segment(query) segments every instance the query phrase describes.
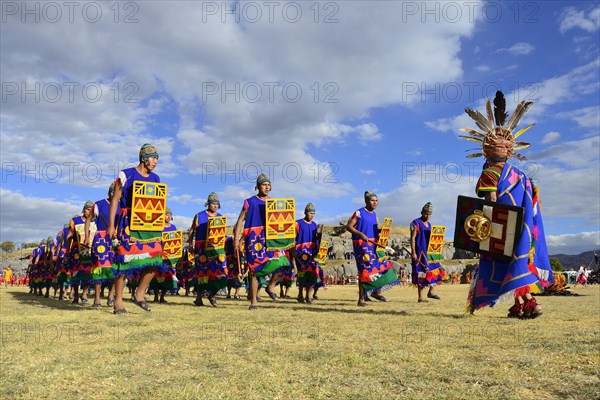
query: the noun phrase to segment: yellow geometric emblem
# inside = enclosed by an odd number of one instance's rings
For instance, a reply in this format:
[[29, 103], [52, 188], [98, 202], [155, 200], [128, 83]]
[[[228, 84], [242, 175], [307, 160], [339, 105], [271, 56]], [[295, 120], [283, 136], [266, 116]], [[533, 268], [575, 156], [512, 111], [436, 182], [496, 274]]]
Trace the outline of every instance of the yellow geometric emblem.
[[215, 217], [209, 217], [207, 227], [207, 238], [205, 246], [205, 250], [220, 250], [224, 249], [226, 237], [227, 216], [217, 216]]
[[183, 249], [182, 232], [181, 230], [162, 232], [162, 245], [164, 253], [167, 255], [167, 258], [172, 259], [181, 258]]
[[316, 260], [319, 264], [324, 264], [326, 261], [327, 256], [329, 247], [329, 242], [325, 241], [321, 241], [320, 244], [317, 257]]
[[295, 229], [295, 199], [291, 198], [275, 198], [271, 199], [267, 199], [266, 210], [266, 240], [285, 239], [295, 239], [296, 234]]
[[379, 236], [378, 245], [384, 248], [387, 246], [390, 232], [391, 231], [392, 223], [392, 219], [390, 218], [384, 218], [383, 226], [382, 227]]
[[444, 239], [446, 228], [445, 226], [432, 226], [431, 231], [429, 243], [427, 251], [427, 255], [437, 256], [441, 256], [442, 254]]
[[[80, 224], [75, 225], [75, 235], [74, 239], [78, 245], [79, 252], [87, 248], [83, 242], [85, 238], [85, 223], [83, 222]], [[95, 221], [90, 221], [89, 231], [89, 237], [93, 239], [97, 230], [97, 226]]]
[[130, 226], [131, 230], [150, 231], [162, 231], [164, 228], [167, 192], [167, 185], [162, 183], [138, 181], [134, 181], [132, 188], [133, 191], [131, 217]]

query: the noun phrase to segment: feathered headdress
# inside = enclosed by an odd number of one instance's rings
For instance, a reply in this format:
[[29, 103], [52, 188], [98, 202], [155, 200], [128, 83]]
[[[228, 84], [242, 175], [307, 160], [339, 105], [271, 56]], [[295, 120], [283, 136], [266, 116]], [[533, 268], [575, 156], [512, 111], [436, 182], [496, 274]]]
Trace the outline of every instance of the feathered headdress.
[[[513, 130], [517, 127], [521, 120], [531, 108], [534, 103], [522, 101], [518, 104], [514, 112], [505, 127], [505, 121], [509, 114], [505, 112], [506, 102], [502, 91], [497, 91], [493, 102], [494, 106], [493, 110], [489, 99], [487, 100], [486, 105], [487, 118], [478, 111], [469, 108], [465, 108], [465, 112], [474, 120], [477, 126], [482, 132], [476, 130], [471, 128], [461, 128], [460, 131], [467, 132], [469, 135], [459, 135], [468, 140], [482, 144], [482, 151], [467, 155], [467, 158], [473, 158], [483, 156], [490, 161], [508, 160], [509, 158], [514, 157], [520, 160], [525, 160], [524, 156], [515, 152], [530, 147], [530, 143], [524, 142], [516, 142], [516, 139], [536, 124], [529, 125], [513, 134]], [[467, 151], [478, 150], [480, 149], [473, 149]]]

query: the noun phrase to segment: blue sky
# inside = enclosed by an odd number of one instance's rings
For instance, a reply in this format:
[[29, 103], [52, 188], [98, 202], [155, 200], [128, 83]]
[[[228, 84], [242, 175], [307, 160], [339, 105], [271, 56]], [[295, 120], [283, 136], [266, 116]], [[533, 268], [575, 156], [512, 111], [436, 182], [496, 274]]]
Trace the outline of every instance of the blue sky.
[[300, 211], [309, 200], [317, 206], [317, 221], [335, 225], [360, 206], [364, 190], [375, 190], [380, 196], [379, 217], [393, 217], [395, 225], [408, 225], [428, 200], [434, 204], [433, 223], [448, 225], [448, 238], [452, 238], [456, 196], [472, 194], [483, 159], [465, 159], [470, 143], [458, 138], [458, 128], [474, 125], [463, 112], [465, 106], [480, 108], [499, 89], [504, 90], [510, 112], [522, 98], [535, 103], [524, 122], [537, 124], [522, 137], [533, 144], [525, 153], [529, 160], [518, 164], [540, 185], [547, 238], [551, 253], [575, 253], [600, 247], [599, 159], [600, 99], [600, 7], [597, 2], [536, 1], [532, 2], [479, 1], [467, 2], [335, 1], [311, 2], [238, 2], [149, 1], [145, 2], [82, 2], [71, 10], [61, 3], [2, 2], [1, 49], [1, 240], [35, 241], [53, 234], [89, 200], [102, 199], [117, 170], [135, 162], [140, 145], [151, 141], [161, 155], [157, 172], [169, 187], [169, 201], [178, 227], [187, 229], [194, 214], [201, 210], [209, 192], [220, 194], [223, 214], [235, 219], [244, 199], [252, 195], [257, 172], [271, 172], [274, 197], [295, 197]]

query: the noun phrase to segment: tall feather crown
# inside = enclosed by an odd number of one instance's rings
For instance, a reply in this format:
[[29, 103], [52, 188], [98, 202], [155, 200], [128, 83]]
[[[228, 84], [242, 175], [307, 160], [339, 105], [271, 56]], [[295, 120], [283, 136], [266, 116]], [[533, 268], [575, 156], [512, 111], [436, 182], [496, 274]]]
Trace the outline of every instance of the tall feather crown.
[[[461, 128], [460, 131], [469, 133], [468, 134], [459, 136], [471, 141], [476, 142], [481, 144], [482, 148], [480, 152], [469, 154], [466, 158], [473, 158], [483, 156], [489, 161], [495, 162], [500, 161], [505, 161], [512, 157], [514, 157], [520, 160], [526, 160], [525, 156], [516, 153], [516, 152], [530, 147], [530, 143], [524, 142], [516, 142], [516, 139], [536, 124], [529, 125], [512, 134], [522, 119], [532, 107], [533, 103], [522, 101], [518, 104], [513, 114], [505, 125], [505, 121], [509, 114], [505, 112], [506, 102], [502, 91], [497, 91], [493, 102], [494, 106], [493, 110], [489, 98], [486, 103], [487, 118], [478, 111], [469, 108], [465, 108], [465, 112], [474, 120], [481, 132], [471, 128]], [[473, 149], [467, 151], [478, 150], [480, 149]]]

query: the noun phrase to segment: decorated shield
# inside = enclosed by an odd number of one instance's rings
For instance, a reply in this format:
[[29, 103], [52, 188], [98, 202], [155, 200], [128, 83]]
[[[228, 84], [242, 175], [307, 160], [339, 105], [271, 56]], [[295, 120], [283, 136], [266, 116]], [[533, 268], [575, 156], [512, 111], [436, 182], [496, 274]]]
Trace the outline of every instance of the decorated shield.
[[458, 196], [457, 204], [456, 223], [454, 239], [454, 247], [486, 255], [507, 261], [511, 261], [516, 241], [521, 235], [523, 224], [523, 208], [464, 196]]
[[390, 232], [391, 231], [392, 223], [392, 219], [390, 218], [384, 218], [384, 220], [379, 236], [378, 245], [384, 248], [387, 246]]
[[292, 198], [276, 198], [272, 199], [267, 199], [266, 206], [266, 246], [269, 251], [286, 250], [294, 246], [295, 240], [295, 200]]
[[149, 231], [161, 231], [164, 229], [167, 193], [167, 185], [162, 183], [137, 181], [133, 182], [133, 194], [130, 227], [131, 230]]
[[[86, 224], [83, 223], [75, 225], [75, 231], [76, 237], [75, 239], [78, 245], [80, 252], [84, 252], [88, 250], [84, 243], [85, 237], [85, 225]], [[89, 237], [93, 239], [96, 233], [97, 229], [96, 222], [94, 221], [90, 221], [89, 231]]]
[[224, 254], [225, 248], [226, 235], [227, 217], [225, 216], [217, 216], [215, 217], [209, 217], [207, 227], [207, 238], [205, 246], [207, 253], [212, 252], [218, 252]]
[[443, 249], [444, 238], [446, 227], [444, 226], [431, 226], [431, 232], [427, 252], [427, 256], [429, 261], [438, 261], [443, 259], [442, 251]]
[[168, 231], [162, 233], [162, 244], [163, 250], [167, 256], [171, 260], [182, 258], [183, 242], [182, 230], [176, 230], [174, 231]]
[[291, 198], [275, 198], [273, 199], [268, 199], [266, 206], [266, 217], [267, 221], [266, 234], [266, 240], [289, 239], [295, 239], [295, 199]]
[[329, 242], [325, 241], [321, 241], [319, 247], [318, 254], [316, 260], [319, 264], [323, 264], [326, 262], [329, 246]]

